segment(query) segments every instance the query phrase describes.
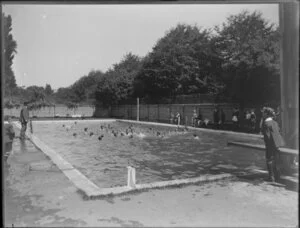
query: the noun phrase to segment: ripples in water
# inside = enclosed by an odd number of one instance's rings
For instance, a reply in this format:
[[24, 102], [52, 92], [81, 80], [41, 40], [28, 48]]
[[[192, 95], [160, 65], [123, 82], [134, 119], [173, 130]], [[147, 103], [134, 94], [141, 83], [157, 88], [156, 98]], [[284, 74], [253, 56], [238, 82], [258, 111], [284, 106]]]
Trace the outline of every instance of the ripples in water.
[[[56, 123], [34, 122], [35, 134], [50, 147], [55, 150], [70, 163], [99, 186], [106, 187], [126, 185], [127, 171], [127, 166], [130, 165], [136, 168], [137, 182], [141, 183], [193, 177], [208, 173], [232, 172], [233, 173], [242, 170], [251, 165], [257, 167], [264, 167], [264, 152], [237, 147], [227, 147], [227, 140], [235, 140], [243, 141], [247, 140], [238, 136], [232, 136], [211, 132], [198, 132], [194, 131], [182, 132], [175, 132], [175, 128], [134, 124], [132, 126], [135, 132], [144, 136], [131, 138], [125, 133], [130, 125], [125, 123], [110, 123], [110, 129], [101, 129], [100, 125], [108, 127], [108, 123], [86, 122], [79, 122], [67, 131], [60, 123]], [[89, 132], [93, 132], [93, 136], [83, 133], [86, 126]], [[112, 130], [120, 132], [117, 137], [113, 136]], [[100, 135], [104, 136], [101, 141], [97, 140]], [[199, 139], [195, 139], [194, 134], [196, 134]], [[124, 136], [119, 135], [124, 132]], [[74, 132], [78, 135], [73, 136]]]

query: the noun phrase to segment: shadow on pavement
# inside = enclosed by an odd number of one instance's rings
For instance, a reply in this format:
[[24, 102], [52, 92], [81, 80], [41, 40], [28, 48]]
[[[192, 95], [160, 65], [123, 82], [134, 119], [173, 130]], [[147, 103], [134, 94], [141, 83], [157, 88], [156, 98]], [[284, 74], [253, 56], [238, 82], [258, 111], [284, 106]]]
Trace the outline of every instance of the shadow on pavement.
[[249, 173], [238, 175], [237, 176], [239, 179], [244, 181], [249, 182], [255, 185], [258, 185], [264, 183], [268, 183], [271, 185], [283, 188], [290, 191], [298, 191], [298, 177], [292, 177], [282, 176], [280, 180], [277, 182], [273, 183], [268, 181], [268, 174], [266, 173], [254, 173], [249, 172]]

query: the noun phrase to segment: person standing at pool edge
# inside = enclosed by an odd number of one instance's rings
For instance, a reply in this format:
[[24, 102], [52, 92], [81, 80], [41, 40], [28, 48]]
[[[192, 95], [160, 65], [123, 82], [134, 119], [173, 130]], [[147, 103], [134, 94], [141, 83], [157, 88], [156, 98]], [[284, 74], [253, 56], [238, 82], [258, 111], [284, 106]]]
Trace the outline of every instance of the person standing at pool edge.
[[181, 116], [179, 112], [177, 112], [176, 115], [177, 122], [177, 126], [181, 125], [180, 124]]
[[274, 114], [275, 114], [273, 109], [268, 107], [264, 107], [262, 111], [263, 116], [262, 131], [266, 148], [266, 157], [267, 167], [269, 174], [269, 180], [273, 182], [278, 180], [280, 177], [279, 161], [279, 147], [280, 147], [284, 146], [284, 142], [282, 137], [281, 137], [278, 124], [274, 119]]
[[24, 104], [20, 112], [20, 120], [22, 128], [21, 127], [20, 135], [20, 139], [25, 139], [25, 133], [27, 128], [27, 124], [29, 121], [29, 112], [27, 108], [27, 102], [24, 102]]

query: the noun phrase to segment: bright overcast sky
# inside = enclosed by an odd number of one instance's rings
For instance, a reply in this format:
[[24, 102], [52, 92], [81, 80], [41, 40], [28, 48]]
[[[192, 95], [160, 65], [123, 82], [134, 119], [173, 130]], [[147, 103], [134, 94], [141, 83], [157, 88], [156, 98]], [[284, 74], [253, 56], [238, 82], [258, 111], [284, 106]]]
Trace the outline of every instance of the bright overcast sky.
[[4, 13], [12, 16], [13, 37], [17, 42], [17, 53], [15, 57], [13, 67], [18, 85], [28, 86], [33, 85], [44, 86], [48, 82], [54, 89], [69, 86], [81, 77], [88, 74], [92, 69], [105, 71], [115, 63], [119, 62], [126, 53], [131, 52], [142, 57], [151, 51], [158, 39], [164, 36], [165, 32], [179, 23], [196, 24], [205, 28], [212, 28], [216, 25], [220, 25], [229, 15], [239, 13], [245, 9], [251, 12], [255, 10], [262, 12], [263, 17], [272, 23], [279, 24], [278, 4], [254, 4], [250, 5], [242, 4], [225, 4], [221, 5], [215, 4], [206, 5], [202, 4], [184, 4], [148, 5], [144, 4], [138, 5], [15, 5], [5, 4], [2, 9]]

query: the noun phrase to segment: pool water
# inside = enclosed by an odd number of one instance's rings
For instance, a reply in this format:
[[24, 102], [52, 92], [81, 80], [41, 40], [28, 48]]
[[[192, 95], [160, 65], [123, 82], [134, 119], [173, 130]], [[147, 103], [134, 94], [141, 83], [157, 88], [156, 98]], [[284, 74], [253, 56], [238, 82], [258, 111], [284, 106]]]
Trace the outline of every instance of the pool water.
[[[201, 132], [194, 130], [175, 129], [171, 127], [134, 124], [132, 126], [134, 132], [133, 137], [126, 135], [126, 128], [130, 133], [129, 126], [132, 124], [121, 122], [115, 122], [109, 123], [84, 121], [70, 122], [39, 122], [37, 121], [33, 123], [34, 134], [50, 147], [56, 151], [66, 160], [85, 175], [92, 181], [100, 187], [110, 187], [127, 185], [127, 166], [129, 165], [136, 168], [136, 175], [137, 183], [145, 183], [186, 178], [198, 177], [203, 174], [214, 173], [236, 173], [247, 170], [249, 167], [261, 169], [265, 167], [264, 152], [245, 148], [231, 146], [227, 146], [227, 141], [240, 141], [257, 142], [262, 143], [262, 139], [253, 139], [214, 132]], [[113, 135], [112, 131], [118, 132], [118, 136]], [[97, 139], [100, 135], [104, 135], [101, 140]], [[124, 132], [122, 137], [119, 132]], [[94, 133], [90, 137], [90, 132]]]

